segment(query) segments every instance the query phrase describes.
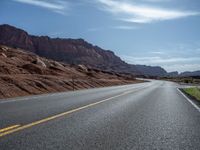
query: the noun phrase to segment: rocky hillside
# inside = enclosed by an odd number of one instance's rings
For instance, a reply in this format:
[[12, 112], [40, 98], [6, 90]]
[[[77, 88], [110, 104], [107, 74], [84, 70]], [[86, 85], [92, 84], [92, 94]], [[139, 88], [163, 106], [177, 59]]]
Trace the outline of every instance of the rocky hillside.
[[71, 64], [82, 64], [90, 67], [99, 69], [107, 71], [121, 72], [126, 73], [130, 73], [136, 75], [162, 76], [166, 71], [160, 67], [156, 67], [144, 66], [136, 65], [138, 66], [128, 64], [123, 61], [110, 50], [103, 50], [102, 48], [93, 45], [87, 42], [82, 39], [72, 39], [50, 38], [47, 36], [34, 36], [30, 35], [25, 31], [14, 27], [9, 25], [0, 25], [0, 44], [10, 46], [16, 48], [21, 48], [27, 50], [36, 54], [40, 56], [52, 59], [58, 61], [60, 61]]
[[97, 87], [102, 87], [106, 86], [127, 84], [139, 82], [140, 81], [135, 80], [133, 76], [129, 75], [119, 74], [112, 72], [107, 72], [95, 69], [88, 68], [83, 65], [70, 65], [52, 60], [40, 57], [34, 53], [25, 51], [20, 49], [16, 49], [1, 45], [0, 46], [0, 98], [6, 98], [11, 97], [45, 93], [67, 91], [75, 89], [79, 89]]

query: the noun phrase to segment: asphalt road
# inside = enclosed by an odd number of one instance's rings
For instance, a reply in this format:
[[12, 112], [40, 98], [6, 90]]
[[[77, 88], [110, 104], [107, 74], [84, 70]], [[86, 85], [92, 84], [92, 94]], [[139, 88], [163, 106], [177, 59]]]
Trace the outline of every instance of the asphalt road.
[[112, 150], [157, 149], [182, 149], [195, 150], [200, 149], [200, 113], [177, 89], [178, 85], [172, 82], [160, 81], [154, 81], [143, 83], [130, 85], [102, 88], [55, 94], [49, 94], [38, 96], [27, 97], [5, 100], [0, 100], [0, 150], [27, 150], [31, 149], [36, 150], [69, 150], [97, 150], [95, 149], [107, 150], [114, 149]]

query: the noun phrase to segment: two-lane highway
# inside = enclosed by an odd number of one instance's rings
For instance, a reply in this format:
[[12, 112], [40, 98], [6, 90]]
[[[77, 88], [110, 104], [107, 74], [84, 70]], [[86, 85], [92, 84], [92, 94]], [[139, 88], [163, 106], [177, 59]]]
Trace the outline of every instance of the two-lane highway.
[[178, 85], [172, 82], [160, 81], [152, 81], [150, 82], [130, 85], [102, 88], [53, 94], [20, 98], [0, 101], [0, 149], [5, 150], [20, 149], [18, 150], [33, 149], [54, 149], [76, 149], [74, 150], [83, 149], [90, 150], [99, 149], [175, 149], [200, 149], [200, 112], [192, 105], [188, 101], [177, 89]]

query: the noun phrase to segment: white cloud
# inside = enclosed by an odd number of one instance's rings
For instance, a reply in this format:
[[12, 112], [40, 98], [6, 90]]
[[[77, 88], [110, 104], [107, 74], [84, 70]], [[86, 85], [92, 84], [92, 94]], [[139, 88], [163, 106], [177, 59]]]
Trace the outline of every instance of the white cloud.
[[144, 0], [142, 1], [153, 2], [168, 2], [172, 0]]
[[152, 56], [146, 57], [137, 57], [127, 56], [125, 55], [121, 57], [123, 58], [123, 59], [129, 62], [131, 62], [137, 64], [164, 64], [169, 63], [167, 64], [172, 63], [186, 63], [195, 61], [199, 61], [200, 59], [200, 57], [187, 57], [189, 58], [183, 57], [176, 57], [166, 58], [158, 56], [155, 56], [151, 57]]
[[134, 30], [139, 28], [140, 27], [132, 26], [128, 26], [120, 25], [122, 26], [118, 25], [120, 26], [115, 26], [101, 27], [96, 27], [87, 29], [87, 31], [92, 32], [103, 30]]
[[109, 12], [118, 17], [119, 20], [122, 20], [127, 22], [142, 23], [148, 23], [156, 21], [160, 21], [167, 20], [175, 19], [192, 16], [199, 15], [199, 13], [198, 12], [188, 11], [184, 11], [167, 9], [149, 6], [139, 5], [134, 3], [134, 4], [127, 1], [111, 0], [97, 0], [97, 2], [101, 4], [104, 11], [105, 11]]
[[113, 27], [114, 29], [127, 30], [131, 30], [138, 29], [138, 27], [134, 26], [117, 26]]
[[194, 64], [180, 64], [168, 65], [164, 65], [161, 67], [165, 68], [168, 72], [176, 71], [180, 72], [191, 71], [195, 71], [200, 70], [200, 64], [196, 63]]
[[104, 29], [101, 27], [95, 27], [94, 28], [90, 28], [86, 31], [92, 32], [97, 31]]
[[149, 53], [152, 53], [150, 54], [162, 55], [166, 55], [166, 53], [161, 51], [153, 51]]
[[200, 57], [166, 57], [156, 56], [140, 57], [136, 57], [123, 55], [123, 56], [120, 57], [125, 61], [131, 64], [152, 65], [150, 66], [160, 66], [167, 70], [168, 71], [177, 71], [181, 72], [186, 71], [192, 71], [199, 70], [200, 68]]
[[68, 9], [68, 3], [62, 0], [52, 0], [50, 1], [46, 0], [40, 1], [42, 0], [13, 0], [13, 1], [26, 4], [32, 5], [44, 8], [52, 11], [56, 13], [63, 14], [63, 16], [66, 12], [67, 7]]

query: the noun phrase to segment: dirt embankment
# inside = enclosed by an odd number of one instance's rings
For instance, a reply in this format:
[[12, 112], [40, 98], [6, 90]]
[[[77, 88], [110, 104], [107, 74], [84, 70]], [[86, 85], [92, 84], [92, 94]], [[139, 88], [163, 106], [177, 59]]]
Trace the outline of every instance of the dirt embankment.
[[109, 86], [116, 85], [129, 84], [133, 83], [142, 82], [134, 79], [132, 76], [128, 75], [118, 74], [110, 72], [105, 72], [100, 70], [94, 69], [90, 69], [83, 65], [78, 65], [78, 66], [66, 64], [43, 58], [36, 55], [20, 49], [15, 49], [1, 45], [0, 48], [0, 98], [5, 98], [28, 95], [39, 94], [54, 92], [59, 92], [89, 88]]

